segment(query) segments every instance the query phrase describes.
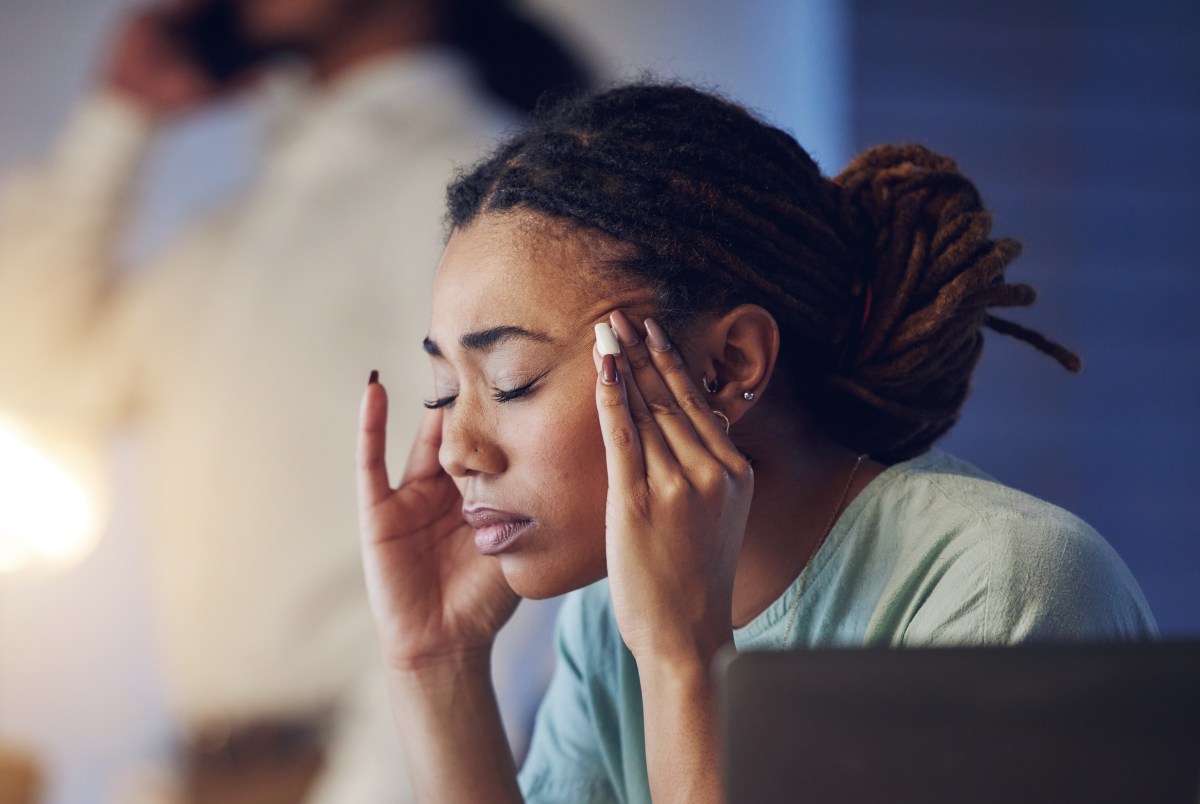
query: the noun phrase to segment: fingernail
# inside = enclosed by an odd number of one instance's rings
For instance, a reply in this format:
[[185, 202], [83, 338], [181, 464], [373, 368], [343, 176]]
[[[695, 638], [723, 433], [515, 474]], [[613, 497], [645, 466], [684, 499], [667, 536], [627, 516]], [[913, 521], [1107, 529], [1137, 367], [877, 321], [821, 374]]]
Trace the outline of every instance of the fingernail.
[[368, 385], [378, 384], [379, 372], [376, 370], [371, 370], [368, 381]]
[[610, 315], [610, 320], [612, 327], [615, 331], [622, 345], [627, 346], [635, 345], [639, 343], [640, 339], [636, 330], [625, 315], [619, 311], [615, 311]]
[[660, 352], [664, 352], [671, 349], [671, 344], [665, 332], [657, 322], [651, 318], [647, 318], [645, 324], [647, 335], [647, 341], [650, 347], [656, 351]]
[[601, 355], [615, 355], [620, 354], [621, 350], [620, 344], [608, 323], [600, 322], [595, 325], [595, 331], [597, 346]]
[[615, 385], [619, 383], [619, 377], [615, 357], [610, 354], [605, 354], [602, 359], [602, 369], [601, 374], [602, 382], [607, 385]]

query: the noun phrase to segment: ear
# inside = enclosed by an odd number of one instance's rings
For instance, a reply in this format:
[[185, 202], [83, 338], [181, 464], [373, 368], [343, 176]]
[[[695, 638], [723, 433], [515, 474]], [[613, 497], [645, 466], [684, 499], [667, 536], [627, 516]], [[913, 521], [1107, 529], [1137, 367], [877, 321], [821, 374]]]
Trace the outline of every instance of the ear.
[[716, 391], [708, 398], [713, 407], [724, 412], [735, 423], [760, 400], [767, 387], [778, 357], [780, 345], [779, 327], [773, 316], [763, 307], [746, 303], [700, 327], [691, 337], [692, 365], [712, 382], [715, 378]]

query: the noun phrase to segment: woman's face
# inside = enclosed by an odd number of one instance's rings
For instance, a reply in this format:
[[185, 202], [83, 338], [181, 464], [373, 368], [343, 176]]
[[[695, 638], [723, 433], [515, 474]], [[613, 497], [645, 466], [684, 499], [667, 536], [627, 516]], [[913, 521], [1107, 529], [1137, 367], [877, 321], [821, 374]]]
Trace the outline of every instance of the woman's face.
[[476, 544], [482, 551], [497, 555], [509, 584], [522, 596], [541, 599], [584, 586], [606, 575], [604, 517], [607, 483], [604, 451], [595, 404], [594, 326], [616, 308], [648, 311], [649, 292], [600, 278], [592, 266], [605, 256], [596, 238], [531, 215], [484, 215], [451, 236], [435, 279], [431, 328], [426, 348], [433, 360], [434, 398], [445, 404], [440, 461], [462, 492], [465, 518], [476, 528]]

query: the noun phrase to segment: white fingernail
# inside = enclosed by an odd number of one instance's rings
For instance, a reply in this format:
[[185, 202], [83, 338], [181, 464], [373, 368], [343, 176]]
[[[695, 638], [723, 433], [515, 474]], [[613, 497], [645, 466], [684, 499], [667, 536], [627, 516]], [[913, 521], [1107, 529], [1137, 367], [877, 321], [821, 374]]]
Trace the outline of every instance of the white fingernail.
[[595, 324], [595, 330], [597, 346], [601, 355], [619, 355], [621, 350], [619, 342], [608, 323], [603, 322]]

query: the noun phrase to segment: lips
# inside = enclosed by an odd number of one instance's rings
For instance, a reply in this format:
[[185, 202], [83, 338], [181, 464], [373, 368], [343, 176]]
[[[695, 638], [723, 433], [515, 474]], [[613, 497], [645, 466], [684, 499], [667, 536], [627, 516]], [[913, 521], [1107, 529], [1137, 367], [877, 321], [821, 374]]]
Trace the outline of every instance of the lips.
[[497, 509], [475, 506], [463, 509], [463, 518], [475, 531], [475, 541], [477, 549], [484, 555], [493, 555], [505, 551], [523, 534], [534, 527], [533, 520], [522, 515]]

